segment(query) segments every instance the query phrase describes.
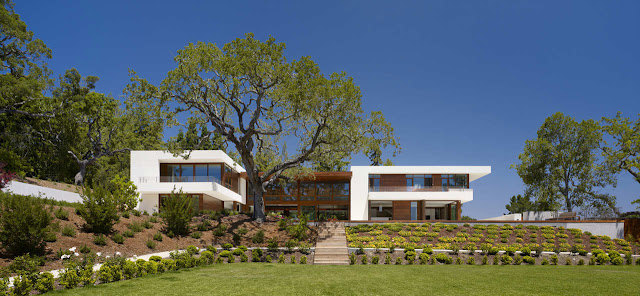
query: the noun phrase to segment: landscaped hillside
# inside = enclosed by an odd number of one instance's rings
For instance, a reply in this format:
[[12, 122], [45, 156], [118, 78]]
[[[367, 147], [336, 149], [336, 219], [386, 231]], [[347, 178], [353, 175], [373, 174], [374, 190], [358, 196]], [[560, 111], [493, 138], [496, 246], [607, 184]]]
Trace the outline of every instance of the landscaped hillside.
[[[296, 247], [309, 248], [314, 245], [317, 234], [313, 226], [304, 235], [296, 234], [290, 221], [270, 216], [264, 224], [253, 221], [247, 215], [227, 211], [219, 212], [211, 211], [198, 213], [189, 223], [189, 234], [184, 236], [173, 235], [167, 231], [163, 219], [159, 216], [135, 211], [119, 213], [120, 217], [109, 235], [100, 235], [87, 231], [84, 219], [77, 214], [75, 206], [81, 206], [71, 204], [67, 206], [47, 205], [53, 219], [49, 228], [49, 233], [46, 238], [46, 248], [44, 265], [40, 270], [49, 270], [62, 268], [67, 259], [60, 259], [64, 254], [85, 253], [101, 254], [96, 259], [100, 263], [108, 256], [129, 257], [163, 251], [170, 251], [195, 246], [202, 248], [209, 246], [220, 247], [224, 245], [256, 247]], [[13, 257], [1, 252], [0, 267], [9, 266], [13, 261]], [[305, 239], [298, 240], [296, 237]]]
[[[595, 265], [598, 254], [609, 253], [608, 257], [602, 256], [597, 263], [623, 263], [613, 259], [621, 254], [625, 254], [625, 261], [631, 262], [631, 255], [639, 253], [639, 244], [620, 239], [612, 239], [606, 236], [597, 236], [579, 229], [568, 229], [545, 226], [540, 227], [532, 225], [526, 226], [521, 224], [514, 227], [510, 225], [467, 225], [459, 226], [454, 224], [432, 223], [416, 224], [389, 223], [368, 225], [364, 224], [346, 228], [349, 247], [359, 248], [359, 258], [352, 257], [352, 263], [361, 262], [377, 257], [375, 261], [389, 260], [395, 262], [401, 257], [399, 264], [414, 262], [417, 254], [413, 250], [422, 249], [421, 253], [431, 255], [434, 250], [443, 250], [457, 256], [462, 261], [469, 264], [486, 260], [504, 260], [497, 254], [504, 252], [508, 256], [513, 256], [518, 252], [517, 258], [504, 258], [509, 264], [512, 260], [521, 260], [523, 255], [531, 264], [547, 262], [547, 263], [584, 264], [592, 258]], [[433, 260], [449, 264], [453, 258], [447, 259], [439, 254], [440, 258], [420, 257], [420, 260]], [[543, 258], [542, 252], [554, 252], [559, 254], [554, 257]], [[498, 259], [477, 257], [481, 255], [494, 256]], [[385, 254], [379, 250], [383, 248], [391, 249]], [[405, 249], [405, 253], [393, 251], [394, 249]], [[375, 250], [364, 251], [370, 247]], [[585, 257], [592, 252], [592, 257]], [[532, 254], [537, 255], [533, 259]]]

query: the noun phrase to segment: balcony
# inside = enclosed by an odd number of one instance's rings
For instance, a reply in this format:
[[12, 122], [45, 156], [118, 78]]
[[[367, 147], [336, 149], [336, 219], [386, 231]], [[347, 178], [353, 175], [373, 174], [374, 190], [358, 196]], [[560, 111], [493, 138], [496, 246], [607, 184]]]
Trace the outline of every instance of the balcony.
[[470, 191], [474, 191], [471, 189], [462, 187], [442, 186], [381, 186], [375, 186], [377, 187], [369, 186], [369, 192], [447, 192], [452, 191], [459, 192]]
[[416, 201], [420, 200], [431, 201], [456, 201], [467, 202], [473, 200], [473, 189], [444, 186], [428, 186], [424, 187], [408, 186], [379, 186], [375, 188], [369, 186], [368, 200], [394, 201]]
[[136, 185], [140, 193], [145, 194], [151, 193], [156, 194], [166, 194], [176, 190], [181, 190], [186, 193], [203, 193], [223, 201], [234, 201], [244, 203], [244, 200], [238, 192], [238, 188], [233, 188], [232, 184], [227, 184], [214, 177], [208, 176], [173, 177], [171, 176], [143, 176], [138, 177]]
[[211, 176], [149, 176], [139, 177], [138, 183], [142, 184], [149, 183], [216, 183], [221, 185], [232, 191], [237, 193], [237, 188], [233, 188], [233, 186], [227, 182], [223, 182], [219, 179], [215, 177]]

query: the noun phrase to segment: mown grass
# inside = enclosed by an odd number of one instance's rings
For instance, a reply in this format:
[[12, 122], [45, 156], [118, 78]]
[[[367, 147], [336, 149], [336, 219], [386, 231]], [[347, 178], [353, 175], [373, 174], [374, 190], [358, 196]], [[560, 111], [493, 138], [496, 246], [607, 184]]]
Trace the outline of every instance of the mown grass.
[[382, 265], [328, 266], [269, 264], [224, 264], [147, 276], [142, 278], [101, 285], [94, 287], [55, 292], [52, 294], [77, 295], [259, 295], [475, 295], [640, 295], [640, 266], [492, 266], [422, 265], [408, 266]]

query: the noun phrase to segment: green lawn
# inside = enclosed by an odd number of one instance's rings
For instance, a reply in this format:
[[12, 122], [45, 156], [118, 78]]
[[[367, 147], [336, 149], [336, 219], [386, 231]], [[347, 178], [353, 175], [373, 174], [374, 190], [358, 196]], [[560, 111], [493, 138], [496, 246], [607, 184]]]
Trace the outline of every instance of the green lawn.
[[480, 266], [432, 265], [397, 266], [393, 265], [317, 266], [309, 265], [253, 264], [236, 264], [214, 265], [205, 267], [166, 273], [92, 287], [52, 293], [71, 295], [267, 295], [425, 295], [429, 294], [444, 295], [640, 295], [640, 266]]

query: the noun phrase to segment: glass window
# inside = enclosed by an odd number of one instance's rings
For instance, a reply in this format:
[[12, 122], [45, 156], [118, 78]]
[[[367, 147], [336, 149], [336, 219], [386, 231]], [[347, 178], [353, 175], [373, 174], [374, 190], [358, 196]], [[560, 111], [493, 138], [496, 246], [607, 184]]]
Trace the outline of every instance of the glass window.
[[207, 172], [207, 165], [205, 164], [199, 164], [195, 165], [195, 182], [212, 182], [208, 179]]
[[210, 177], [211, 181], [211, 182], [215, 182], [219, 183], [221, 179], [221, 165], [219, 164], [209, 164], [208, 167], [208, 177]]
[[347, 201], [349, 198], [349, 188], [350, 184], [346, 182], [343, 182], [339, 183], [334, 183], [333, 186], [333, 191], [334, 197], [333, 199], [337, 201]]
[[169, 173], [169, 182], [178, 182], [180, 178], [180, 165], [176, 164], [170, 164], [166, 167], [168, 167]]
[[331, 219], [348, 220], [348, 213], [349, 207], [346, 205], [319, 205], [318, 212], [318, 220], [323, 221]]
[[433, 180], [432, 175], [425, 175], [424, 182], [424, 186], [427, 187], [432, 187], [433, 185]]
[[306, 215], [309, 220], [316, 220], [316, 207], [314, 206], [301, 206], [301, 214]]
[[193, 182], [194, 170], [194, 166], [192, 165], [181, 165], [181, 177], [180, 181], [183, 182]]
[[319, 200], [326, 201], [331, 200], [331, 196], [332, 192], [333, 184], [329, 183], [323, 183], [319, 182], [318, 184], [317, 182], [317, 200]]
[[380, 191], [380, 175], [370, 175], [369, 178], [369, 188], [371, 192], [376, 192]]
[[417, 214], [418, 206], [417, 208], [418, 202], [414, 201], [412, 201], [410, 205], [410, 212], [411, 220], [417, 220], [418, 215]]
[[313, 182], [301, 182], [300, 185], [300, 200], [305, 201], [307, 201], [314, 200], [316, 192], [316, 184]]
[[371, 220], [390, 220], [393, 216], [393, 211], [392, 202], [388, 201], [370, 201], [369, 215]]

